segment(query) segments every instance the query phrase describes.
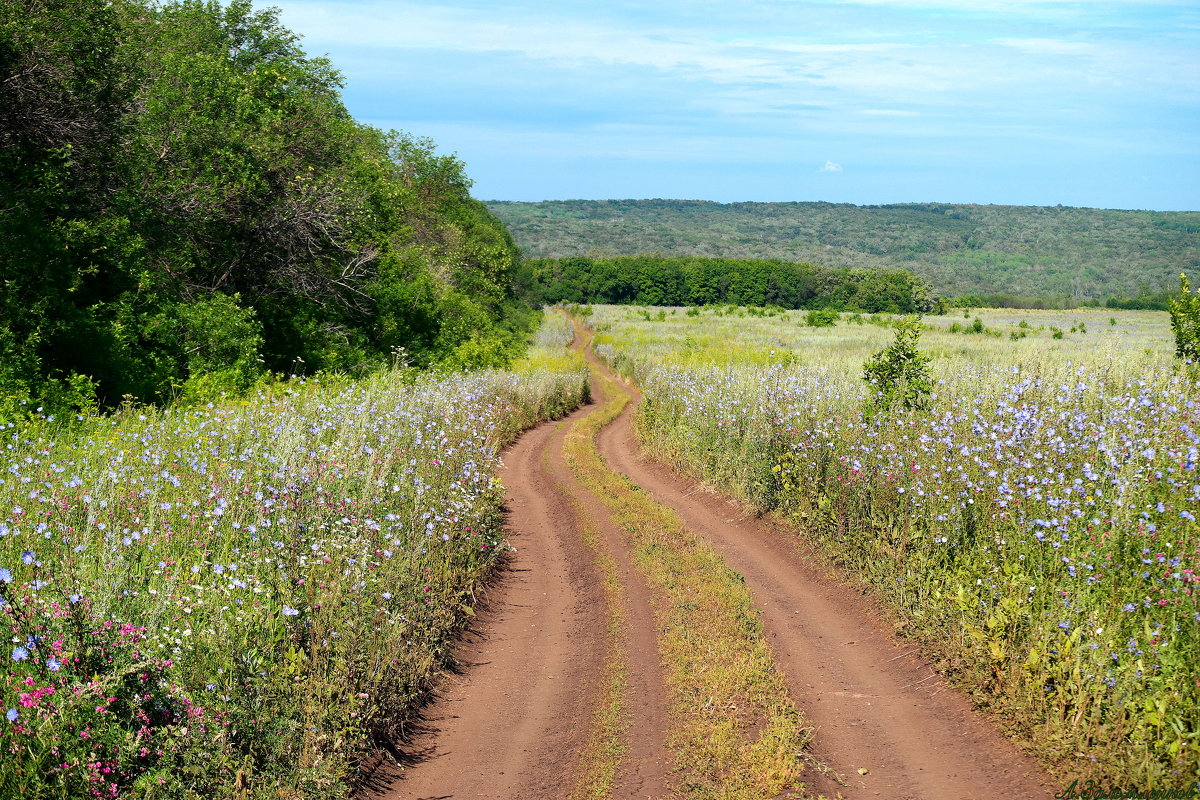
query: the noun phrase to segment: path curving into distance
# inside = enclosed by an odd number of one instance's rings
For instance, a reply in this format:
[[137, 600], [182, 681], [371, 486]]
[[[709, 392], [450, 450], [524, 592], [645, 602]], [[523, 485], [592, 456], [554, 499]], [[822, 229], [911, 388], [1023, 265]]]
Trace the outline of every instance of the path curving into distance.
[[[454, 654], [461, 669], [442, 680], [412, 740], [402, 745], [404, 769], [380, 769], [358, 796], [378, 800], [542, 800], [561, 800], [580, 795], [581, 757], [592, 733], [594, 712], [601, 701], [603, 672], [613, 653], [606, 639], [605, 600], [597, 548], [611, 555], [622, 591], [619, 599], [627, 622], [619, 647], [625, 672], [626, 704], [637, 712], [638, 724], [623, 733], [625, 755], [616, 767], [611, 794], [615, 798], [654, 798], [668, 795], [669, 762], [666, 747], [666, 710], [648, 587], [631, 562], [628, 548], [595, 497], [582, 487], [564, 461], [564, 441], [571, 423], [597, 410], [600, 396], [561, 421], [544, 423], [527, 432], [505, 453], [501, 481], [506, 488], [507, 536], [513, 551], [501, 570], [495, 587]], [[588, 531], [598, 540], [591, 547], [583, 540]]]
[[894, 800], [1015, 800], [1051, 797], [1055, 792], [1041, 768], [973, 710], [967, 698], [945, 684], [912, 645], [887, 628], [878, 610], [856, 590], [827, 578], [821, 569], [802, 557], [795, 535], [771, 523], [744, 516], [738, 505], [648, 458], [641, 450], [632, 425], [633, 402], [623, 415], [599, 434], [598, 448], [611, 468], [628, 476], [660, 502], [671, 507], [745, 579], [763, 616], [771, 645], [799, 709], [816, 731], [812, 751], [845, 781], [841, 791], [849, 799], [882, 797]]
[[[528, 800], [688, 798], [670, 751], [671, 721], [652, 593], [633, 556], [629, 541], [598, 497], [574, 476], [563, 455], [571, 424], [601, 411], [600, 397], [562, 421], [542, 424], [528, 432], [505, 454], [509, 540], [516, 549], [455, 655], [462, 670], [445, 678], [423, 716], [420, 733], [402, 747], [405, 766], [374, 779], [359, 795], [380, 800]], [[742, 517], [738, 507], [642, 454], [631, 422], [639, 392], [594, 379], [598, 396], [605, 384], [632, 395], [634, 401], [597, 436], [596, 447], [609, 468], [630, 478], [656, 501], [674, 510], [687, 526], [741, 574], [764, 624], [766, 638], [793, 701], [816, 734], [808, 761], [826, 764], [830, 773], [806, 772], [804, 782], [821, 796], [899, 800], [1013, 800], [1052, 797], [1048, 776], [973, 710], [966, 698], [944, 684], [914, 649], [889, 630], [877, 609], [856, 591], [830, 579], [801, 555], [795, 535], [764, 521]], [[588, 761], [614, 666], [623, 677], [623, 720], [607, 777]], [[588, 353], [594, 372], [613, 374]]]

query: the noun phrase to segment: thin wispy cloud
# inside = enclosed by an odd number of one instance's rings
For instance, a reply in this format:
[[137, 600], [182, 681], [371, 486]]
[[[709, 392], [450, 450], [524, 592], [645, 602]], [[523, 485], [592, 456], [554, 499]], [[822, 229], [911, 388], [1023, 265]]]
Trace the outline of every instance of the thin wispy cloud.
[[817, 171], [826, 173], [833, 172], [842, 172], [843, 168], [842, 165], [831, 160], [827, 160], [823, 166]]
[[[283, 21], [305, 36], [309, 51], [329, 54], [348, 77], [346, 100], [353, 113], [373, 124], [396, 125], [433, 138], [465, 159], [483, 197], [533, 199], [582, 196], [581, 185], [602, 186], [616, 196], [701, 196], [713, 199], [824, 199], [868, 202], [925, 199], [1163, 207], [1200, 206], [1191, 186], [1200, 185], [1197, 154], [1200, 89], [1191, 77], [1200, 72], [1200, 14], [1193, 5], [1163, 1], [985, 0], [849, 0], [842, 2], [703, 4], [671, 0], [656, 4], [511, 3], [487, 7], [470, 1], [432, 3], [283, 0]], [[801, 166], [798, 154], [829, 146], [854, 157], [856, 181], [838, 198], [810, 195], [831, 188], [786, 177]], [[1019, 182], [1016, 164], [1039, 163], [1036, 179]], [[1137, 151], [1122, 184], [1112, 163]], [[581, 180], [581, 169], [603, 172]], [[1101, 164], [1112, 178], [1100, 182]], [[695, 159], [687, 173], [677, 165]]]

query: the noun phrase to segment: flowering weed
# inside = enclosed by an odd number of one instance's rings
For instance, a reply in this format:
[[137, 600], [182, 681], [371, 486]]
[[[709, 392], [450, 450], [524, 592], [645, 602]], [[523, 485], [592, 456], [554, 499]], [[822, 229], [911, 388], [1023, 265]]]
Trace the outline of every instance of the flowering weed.
[[494, 476], [501, 447], [528, 425], [576, 406], [587, 393], [586, 371], [558, 350], [536, 349], [518, 371], [422, 376], [398, 372], [343, 386], [300, 381], [235, 402], [159, 411], [129, 408], [110, 416], [7, 427], [0, 442], [0, 620], [9, 639], [0, 655], [0, 795], [28, 797], [344, 796], [356, 763], [375, 742], [392, 739], [445, 656], [450, 633], [470, 611], [474, 591], [505, 545], [499, 528], [502, 491]]
[[[645, 395], [638, 424], [647, 447], [766, 509], [787, 514], [839, 561], [875, 586], [901, 613], [911, 630], [937, 648], [980, 700], [1007, 712], [1048, 757], [1079, 773], [1167, 786], [1200, 773], [1200, 538], [1200, 387], [1171, 365], [1165, 314], [1152, 348], [1131, 348], [1133, 327], [1110, 326], [1092, 340], [1057, 340], [1038, 357], [1003, 340], [980, 339], [969, 360], [942, 347], [933, 324], [925, 334], [934, 352], [930, 407], [863, 416], [864, 392], [854, 361], [823, 355], [811, 337], [841, 337], [865, 353], [886, 334], [867, 325], [840, 331], [740, 318], [733, 329], [708, 315], [673, 317], [653, 329], [628, 310], [596, 307], [591, 323], [608, 331], [607, 356], [640, 379]], [[727, 350], [762, 354], [737, 363], [705, 353], [703, 336], [725, 340]]]

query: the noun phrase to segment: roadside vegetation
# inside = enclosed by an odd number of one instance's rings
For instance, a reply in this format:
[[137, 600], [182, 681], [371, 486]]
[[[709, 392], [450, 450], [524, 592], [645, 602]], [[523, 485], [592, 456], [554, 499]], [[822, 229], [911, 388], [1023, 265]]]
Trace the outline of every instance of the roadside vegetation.
[[658, 503], [629, 480], [608, 468], [596, 449], [596, 434], [619, 415], [631, 399], [628, 392], [600, 371], [591, 373], [607, 398], [597, 411], [574, 422], [564, 450], [569, 464], [584, 487], [602, 501], [627, 537], [639, 569], [645, 574], [653, 593], [672, 722], [668, 742], [674, 759], [677, 785], [685, 796], [745, 800], [780, 796], [797, 788], [805, 767], [804, 753], [812, 731], [805, 727], [765, 640], [762, 624], [743, 580], [717, 554], [688, 529], [674, 511]]
[[922, 402], [878, 404], [878, 388], [863, 381], [863, 365], [899, 344], [895, 317], [873, 326], [845, 319], [830, 327], [810, 327], [797, 312], [758, 316], [745, 310], [698, 313], [593, 306], [589, 319], [600, 353], [645, 389], [637, 424], [646, 447], [705, 481], [783, 516], [895, 609], [905, 628], [942, 657], [945, 666], [980, 703], [999, 713], [1036, 752], [1067, 774], [1159, 788], [1180, 786], [1200, 772], [1200, 630], [1199, 443], [1195, 379], [1176, 362], [1166, 313], [978, 311], [981, 326], [1003, 330], [1024, 322], [1027, 337], [965, 336], [949, 331], [950, 318], [927, 318], [918, 349], [906, 340], [907, 354], [932, 357], [915, 373]]
[[552, 316], [529, 356], [509, 371], [439, 374], [389, 370], [359, 382], [303, 380], [224, 403], [154, 409], [127, 407], [111, 415], [6, 425], [0, 492], [0, 615], [8, 641], [0, 655], [0, 796], [33, 798], [128, 797], [158, 798], [267, 797], [342, 798], [369, 750], [394, 741], [435, 672], [444, 667], [450, 635], [472, 611], [475, 591], [505, 547], [500, 530], [502, 492], [495, 478], [499, 449], [526, 427], [576, 407], [588, 394], [583, 360], [562, 350], [571, 328]]

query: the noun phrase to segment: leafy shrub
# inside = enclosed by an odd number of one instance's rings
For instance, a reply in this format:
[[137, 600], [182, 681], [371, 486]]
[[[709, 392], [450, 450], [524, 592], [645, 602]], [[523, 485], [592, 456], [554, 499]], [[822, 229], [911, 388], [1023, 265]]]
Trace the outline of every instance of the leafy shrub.
[[885, 411], [897, 405], [906, 410], [926, 408], [932, 393], [932, 381], [928, 371], [929, 355], [917, 350], [922, 323], [914, 316], [897, 321], [895, 339], [891, 344], [871, 357], [864, 366], [863, 378], [875, 389], [875, 394], [867, 399], [867, 413]]
[[835, 325], [840, 319], [840, 315], [836, 310], [829, 308], [815, 309], [808, 312], [805, 318], [806, 324], [811, 327], [830, 327]]
[[1169, 310], [1176, 346], [1176, 356], [1188, 362], [1200, 361], [1200, 296], [1193, 292], [1185, 274], [1180, 275], [1180, 294], [1169, 302]]

